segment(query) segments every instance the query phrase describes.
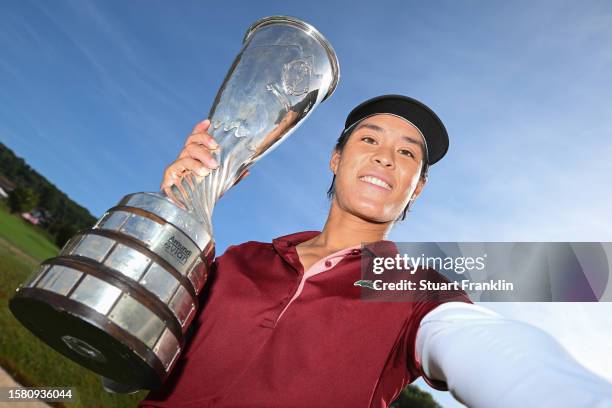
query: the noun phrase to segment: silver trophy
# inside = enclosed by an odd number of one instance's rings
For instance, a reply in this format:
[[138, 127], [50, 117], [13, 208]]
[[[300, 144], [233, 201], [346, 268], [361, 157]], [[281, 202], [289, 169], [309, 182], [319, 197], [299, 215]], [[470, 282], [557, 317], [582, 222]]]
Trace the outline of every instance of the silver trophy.
[[137, 193], [128, 195], [103, 215], [91, 229], [81, 231], [66, 244], [58, 257], [44, 261], [37, 272], [17, 290], [10, 302], [10, 309], [23, 325], [60, 353], [115, 383], [142, 389], [158, 388], [168, 376], [184, 346], [186, 330], [198, 310], [198, 297], [207, 279], [208, 266], [214, 255], [211, 217], [215, 203], [252, 164], [271, 151], [295, 130], [316, 107], [333, 93], [339, 78], [339, 68], [336, 54], [326, 39], [312, 26], [296, 18], [277, 16], [258, 20], [246, 32], [241, 50], [230, 69], [214, 101], [209, 116], [212, 122], [209, 130], [221, 147], [214, 154], [221, 166], [204, 177], [187, 173], [168, 193]]

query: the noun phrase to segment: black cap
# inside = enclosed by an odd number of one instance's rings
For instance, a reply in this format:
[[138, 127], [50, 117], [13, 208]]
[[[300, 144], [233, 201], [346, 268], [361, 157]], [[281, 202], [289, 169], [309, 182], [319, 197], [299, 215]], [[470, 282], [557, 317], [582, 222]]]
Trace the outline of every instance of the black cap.
[[345, 125], [345, 130], [364, 119], [375, 114], [383, 114], [387, 113], [396, 115], [407, 120], [419, 129], [425, 138], [428, 164], [433, 164], [440, 160], [446, 153], [448, 149], [449, 141], [447, 132], [441, 120], [431, 109], [421, 102], [415, 99], [401, 95], [383, 95], [368, 100], [362, 103], [352, 110], [347, 117]]

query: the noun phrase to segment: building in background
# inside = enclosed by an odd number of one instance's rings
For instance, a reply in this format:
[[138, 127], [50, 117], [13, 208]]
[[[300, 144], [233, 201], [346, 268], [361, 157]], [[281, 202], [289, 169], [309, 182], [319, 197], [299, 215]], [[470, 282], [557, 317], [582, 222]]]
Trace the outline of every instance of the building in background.
[[15, 189], [16, 185], [12, 182], [2, 175], [0, 173], [0, 198], [8, 198], [9, 193], [13, 190]]

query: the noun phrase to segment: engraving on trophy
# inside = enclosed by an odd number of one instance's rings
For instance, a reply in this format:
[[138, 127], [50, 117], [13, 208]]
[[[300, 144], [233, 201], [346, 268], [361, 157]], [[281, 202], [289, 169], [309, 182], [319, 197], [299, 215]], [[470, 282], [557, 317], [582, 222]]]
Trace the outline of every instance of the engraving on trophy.
[[102, 363], [106, 363], [106, 359], [102, 353], [97, 349], [86, 342], [82, 340], [72, 336], [68, 335], [61, 336], [61, 340], [71, 349], [79, 354], [83, 356]]
[[[272, 112], [279, 112], [277, 123], [294, 109], [294, 105], [300, 101], [295, 99], [311, 91], [313, 77], [319, 77], [314, 73], [315, 59], [314, 55], [308, 54], [304, 55], [304, 48], [298, 44], [265, 44], [246, 49], [241, 56], [241, 64], [237, 66], [231, 81], [227, 85], [226, 91], [228, 98], [219, 104], [219, 110], [213, 119], [211, 127], [213, 131], [221, 129], [225, 132], [237, 138], [253, 138], [245, 147], [254, 152], [261, 136], [270, 130], [261, 126], [266, 122], [266, 118], [271, 119], [276, 115]], [[270, 68], [255, 75], [253, 67], [263, 59], [269, 60], [271, 64]], [[275, 101], [281, 106], [276, 107], [262, 93], [262, 88], [273, 96]], [[258, 82], [259, 76], [268, 75], [267, 83]], [[274, 67], [273, 61], [279, 61], [278, 65]]]
[[173, 256], [183, 265], [184, 265], [191, 255], [192, 251], [187, 248], [183, 245], [172, 235], [164, 244], [164, 250], [168, 253]]
[[270, 83], [266, 85], [266, 89], [274, 95], [286, 113], [292, 111], [292, 105], [287, 96], [300, 96], [306, 94], [310, 88], [310, 81], [313, 69], [313, 56], [307, 56], [292, 61], [283, 65], [281, 76], [281, 86], [277, 83]]
[[310, 79], [312, 75], [314, 56], [306, 56], [299, 59], [294, 60], [284, 65], [282, 73], [282, 80], [283, 88], [288, 95], [299, 96], [307, 93], [310, 88]]

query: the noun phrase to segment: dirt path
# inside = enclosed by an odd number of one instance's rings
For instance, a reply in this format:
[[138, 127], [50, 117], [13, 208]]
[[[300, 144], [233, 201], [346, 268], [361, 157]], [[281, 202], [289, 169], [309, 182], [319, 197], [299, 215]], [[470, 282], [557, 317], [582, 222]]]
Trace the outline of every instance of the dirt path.
[[[48, 404], [41, 402], [18, 402], [20, 403], [12, 402], [0, 402], [0, 408], [51, 408]], [[5, 370], [0, 367], [0, 387], [18, 387], [20, 386]]]

